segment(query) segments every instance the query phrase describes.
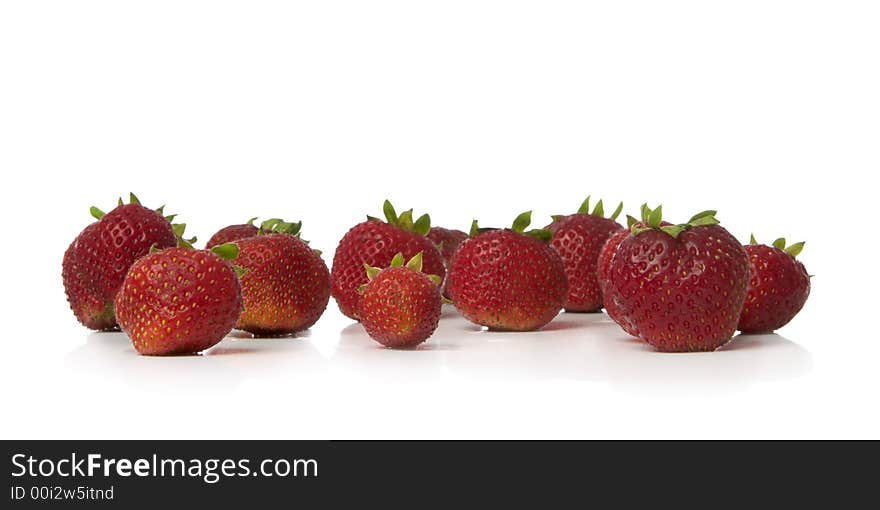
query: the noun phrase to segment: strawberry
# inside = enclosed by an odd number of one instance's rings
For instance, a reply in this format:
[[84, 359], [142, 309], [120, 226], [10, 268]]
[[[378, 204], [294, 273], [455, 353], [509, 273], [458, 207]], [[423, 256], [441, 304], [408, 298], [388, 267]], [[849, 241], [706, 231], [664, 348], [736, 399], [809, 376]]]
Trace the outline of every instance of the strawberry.
[[662, 206], [648, 214], [644, 225], [632, 225], [632, 234], [621, 242], [612, 260], [608, 284], [608, 294], [618, 307], [623, 319], [630, 322], [638, 336], [659, 350], [674, 352], [715, 350], [729, 341], [734, 333], [746, 295], [749, 270], [748, 256], [743, 248], [729, 232], [719, 225], [714, 211], [705, 211], [694, 216], [685, 224], [662, 225]]
[[[327, 306], [330, 295], [330, 273], [319, 252], [309, 247], [307, 243], [298, 237], [299, 225], [279, 221], [272, 229], [264, 223], [258, 235], [237, 241], [239, 253], [235, 264], [245, 270], [241, 280], [242, 293], [245, 308], [236, 327], [259, 336], [271, 336], [288, 335], [309, 328], [320, 318]], [[294, 226], [296, 232], [291, 235], [291, 229], [284, 226]]]
[[448, 229], [441, 227], [431, 227], [427, 235], [430, 240], [436, 244], [443, 257], [444, 261], [448, 264], [452, 256], [459, 245], [468, 238], [468, 234], [460, 230], [454, 229]]
[[368, 216], [368, 220], [355, 226], [345, 234], [336, 249], [331, 270], [332, 293], [342, 313], [357, 321], [360, 297], [358, 290], [361, 285], [367, 282], [367, 277], [363, 270], [364, 264], [376, 267], [387, 267], [397, 252], [402, 253], [405, 258], [410, 258], [422, 251], [425, 271], [443, 278], [446, 272], [441, 253], [426, 236], [430, 228], [430, 217], [426, 214], [413, 221], [411, 209], [402, 213], [398, 216], [390, 202], [386, 200], [383, 209], [387, 222]]
[[420, 251], [404, 265], [404, 258], [401, 252], [394, 256], [388, 269], [380, 269], [366, 265], [367, 283], [362, 286], [359, 316], [369, 336], [379, 343], [387, 347], [412, 347], [421, 343], [431, 336], [438, 326], [442, 302], [439, 285], [441, 280], [439, 276], [422, 273], [423, 255]]
[[458, 247], [464, 240], [468, 238], [468, 234], [462, 231], [453, 229], [448, 229], [441, 227], [432, 227], [426, 236], [433, 242], [441, 252], [447, 272], [447, 277], [443, 282], [441, 289], [442, 295], [447, 298], [451, 297], [448, 291], [447, 285], [449, 265], [452, 256]]
[[759, 333], [770, 332], [786, 325], [803, 307], [810, 293], [810, 277], [803, 264], [794, 258], [803, 250], [804, 242], [794, 244], [786, 248], [786, 242], [784, 238], [777, 239], [772, 246], [758, 244], [753, 235], [750, 244], [745, 247], [750, 262], [750, 276], [747, 296], [739, 320], [738, 329], [745, 333]]
[[[88, 281], [84, 279], [76, 263], [76, 252], [79, 235], [65, 252], [62, 265], [62, 276], [65, 290], [70, 307], [80, 322], [87, 327], [94, 330], [105, 331], [117, 329], [113, 306], [101, 300], [91, 288]], [[91, 231], [98, 227], [97, 222], [86, 227], [84, 234], [88, 231], [88, 235], [92, 235]]]
[[131, 193], [131, 203], [123, 204], [121, 200], [115, 209], [106, 214], [94, 207], [90, 208], [93, 215], [99, 221], [85, 228], [68, 249], [62, 264], [62, 274], [69, 303], [76, 316], [85, 325], [93, 329], [112, 329], [115, 323], [113, 316], [113, 303], [128, 270], [135, 260], [148, 253], [151, 247], [164, 248], [176, 246], [186, 225], [171, 225], [170, 220], [174, 216], [164, 217], [161, 209], [155, 211], [142, 206], [135, 195]]
[[531, 221], [531, 211], [518, 215], [511, 229], [479, 229], [476, 221], [472, 224], [471, 237], [460, 245], [452, 258], [448, 284], [456, 307], [468, 320], [495, 330], [525, 331], [539, 329], [552, 320], [560, 311], [569, 290], [563, 262], [558, 254], [548, 243], [553, 233], [543, 229], [524, 231]]
[[576, 214], [553, 216], [553, 222], [547, 227], [553, 234], [551, 245], [560, 255], [563, 260], [569, 284], [569, 290], [564, 306], [566, 312], [597, 312], [603, 307], [603, 296], [597, 276], [597, 264], [600, 252], [606, 240], [616, 232], [625, 231], [623, 227], [615, 221], [623, 207], [622, 201], [610, 218], [605, 218], [602, 200], [598, 201], [592, 213], [589, 212], [590, 197], [586, 197]]
[[130, 268], [115, 302], [117, 318], [122, 329], [130, 338], [136, 350], [143, 355], [169, 355], [201, 352], [219, 342], [234, 328], [242, 309], [242, 296], [238, 276], [228, 260], [234, 259], [238, 251], [237, 245], [231, 243], [218, 246], [209, 251], [180, 247], [156, 251], [137, 260]]
[[618, 305], [610, 298], [608, 290], [608, 283], [611, 265], [614, 256], [621, 242], [631, 234], [628, 229], [623, 229], [616, 232], [609, 237], [604, 244], [597, 260], [597, 277], [600, 289], [603, 295], [603, 305], [608, 316], [624, 329], [629, 334], [637, 337], [638, 333], [636, 328], [624, 319], [622, 312]]
[[252, 223], [258, 218], [254, 217], [244, 224], [230, 225], [219, 230], [210, 238], [206, 245], [206, 249], [210, 249], [216, 246], [230, 242], [234, 242], [243, 239], [255, 236], [259, 233], [260, 229]]

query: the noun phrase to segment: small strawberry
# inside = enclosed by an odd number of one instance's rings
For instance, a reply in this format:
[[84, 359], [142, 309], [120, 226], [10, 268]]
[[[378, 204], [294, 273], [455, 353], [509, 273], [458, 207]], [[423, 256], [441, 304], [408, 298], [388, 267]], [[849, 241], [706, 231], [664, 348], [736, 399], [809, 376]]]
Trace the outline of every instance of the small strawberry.
[[744, 249], [728, 231], [719, 226], [714, 211], [705, 211], [694, 216], [686, 224], [662, 225], [662, 206], [649, 212], [645, 225], [633, 225], [631, 234], [621, 242], [612, 260], [608, 285], [609, 298], [613, 299], [624, 319], [632, 324], [639, 337], [661, 351], [712, 351], [728, 342], [734, 333], [746, 295], [749, 270], [748, 258]]
[[551, 231], [540, 229], [525, 231], [531, 221], [531, 211], [518, 215], [511, 229], [479, 229], [475, 220], [471, 230], [472, 237], [462, 243], [452, 258], [448, 283], [456, 307], [468, 320], [495, 330], [525, 331], [539, 329], [552, 320], [562, 308], [568, 289], [563, 261], [558, 254], [548, 243], [552, 235]]
[[366, 266], [367, 283], [362, 286], [362, 298], [360, 304], [359, 316], [369, 336], [379, 343], [387, 347], [411, 347], [421, 343], [431, 336], [438, 326], [441, 310], [442, 299], [439, 288], [440, 276], [422, 273], [423, 254], [420, 252], [404, 265], [404, 257], [400, 252], [393, 257], [389, 268], [383, 269]]
[[444, 261], [448, 264], [452, 256], [459, 245], [468, 238], [468, 234], [460, 230], [454, 229], [448, 229], [441, 227], [432, 227], [426, 236], [440, 249]]
[[445, 278], [440, 290], [445, 298], [451, 298], [447, 286], [449, 264], [453, 254], [461, 243], [468, 238], [468, 234], [462, 231], [453, 229], [448, 229], [441, 227], [432, 227], [426, 236], [433, 242], [441, 252], [447, 272], [447, 278]]
[[342, 238], [335, 252], [331, 271], [332, 293], [342, 313], [357, 321], [360, 297], [358, 290], [361, 285], [368, 281], [363, 269], [365, 263], [373, 267], [387, 267], [396, 253], [401, 252], [405, 258], [410, 258], [422, 251], [425, 271], [443, 278], [446, 272], [441, 253], [426, 236], [430, 228], [430, 217], [426, 214], [413, 221], [411, 209], [402, 213], [398, 216], [390, 202], [386, 200], [383, 209], [387, 222], [368, 216], [368, 220], [355, 226]]
[[738, 329], [745, 333], [760, 333], [769, 332], [781, 328], [791, 321], [803, 307], [810, 293], [810, 277], [803, 264], [794, 258], [803, 250], [804, 242], [794, 244], [786, 248], [786, 242], [784, 238], [777, 239], [772, 246], [758, 244], [752, 235], [750, 244], [745, 246], [750, 261], [750, 276], [747, 296], [739, 320]]
[[300, 223], [292, 224], [279, 221], [270, 225], [265, 222], [257, 235], [237, 241], [239, 253], [235, 264], [246, 271], [240, 279], [245, 308], [236, 327], [259, 336], [275, 336], [292, 334], [310, 327], [320, 318], [327, 306], [330, 295], [330, 273], [319, 253], [298, 237]]
[[130, 268], [115, 302], [117, 318], [122, 329], [130, 338], [136, 350], [143, 355], [168, 355], [200, 352], [220, 342], [234, 327], [242, 310], [242, 296], [238, 276], [229, 261], [237, 256], [238, 247], [231, 243], [218, 246], [209, 251], [181, 247], [156, 251], [137, 260]]
[[[606, 241], [603, 246], [597, 261], [597, 277], [600, 289], [603, 294], [603, 305], [607, 315], [625, 330], [628, 334], [638, 337], [638, 331], [633, 325], [626, 321], [620, 308], [609, 295], [608, 286], [611, 265], [614, 256], [621, 242], [631, 234], [629, 230], [625, 229], [613, 233]], [[630, 226], [635, 223], [634, 219]]]
[[161, 249], [177, 245], [186, 225], [171, 225], [170, 220], [174, 216], [164, 217], [161, 208], [155, 211], [142, 206], [135, 195], [131, 193], [131, 202], [125, 205], [120, 198], [118, 206], [107, 214], [92, 206], [91, 213], [99, 221], [85, 228], [68, 249], [62, 264], [62, 274], [68, 299], [74, 313], [83, 324], [93, 329], [112, 329], [115, 322], [113, 318], [113, 303], [128, 270], [135, 260], [148, 253], [152, 246]]
[[243, 239], [255, 236], [259, 233], [260, 229], [252, 223], [258, 218], [254, 217], [244, 224], [240, 224], [230, 225], [219, 230], [210, 238], [206, 245], [206, 249], [210, 249], [216, 246], [230, 242], [234, 242]]
[[553, 222], [547, 227], [553, 234], [551, 245], [559, 253], [563, 260], [569, 284], [569, 290], [564, 307], [567, 312], [597, 312], [603, 307], [603, 296], [597, 276], [597, 263], [600, 252], [606, 240], [616, 232], [625, 231], [623, 227], [615, 221], [623, 207], [622, 201], [610, 217], [605, 219], [602, 200], [598, 201], [592, 213], [589, 212], [590, 197], [586, 197], [576, 214], [553, 216]]
[[[90, 282], [84, 279], [76, 263], [77, 237], [65, 252], [62, 265], [62, 276], [65, 290], [70, 307], [80, 322], [87, 327], [94, 330], [104, 331], [115, 330], [117, 326], [112, 303], [103, 302], [90, 287]], [[86, 227], [84, 232], [94, 230], [98, 226], [97, 222]]]

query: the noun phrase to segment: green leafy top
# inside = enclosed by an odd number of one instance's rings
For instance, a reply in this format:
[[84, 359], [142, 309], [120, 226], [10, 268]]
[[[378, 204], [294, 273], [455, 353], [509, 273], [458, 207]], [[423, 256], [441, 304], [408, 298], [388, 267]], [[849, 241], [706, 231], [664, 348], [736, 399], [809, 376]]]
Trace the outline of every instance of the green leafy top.
[[[590, 214], [594, 216], [603, 217], [604, 219], [604, 208], [602, 198], [595, 205], [592, 212], [590, 212], [590, 202], [591, 196], [587, 196], [576, 213], [581, 214]], [[623, 209], [623, 202], [621, 201], [609, 218], [616, 221], [617, 218], [621, 213]]]
[[655, 230], [663, 232], [674, 238], [676, 238], [684, 231], [692, 227], [701, 226], [716, 225], [720, 223], [715, 217], [717, 211], [711, 210], [703, 211], [694, 215], [686, 223], [671, 225], [663, 225], [662, 216], [662, 204], [655, 209], [651, 209], [646, 203], [641, 206], [641, 221], [636, 223], [634, 218], [628, 219], [631, 232], [635, 235], [651, 230]]
[[[400, 251], [393, 257], [389, 266], [390, 268], [403, 267], [422, 273], [423, 264], [423, 252], [420, 251], [408, 261], [406, 263], [403, 255]], [[373, 280], [384, 268], [374, 267], [366, 263], [364, 265], [368, 279], [368, 282]], [[442, 283], [442, 279], [438, 275], [423, 273], [433, 282], [438, 286]], [[365, 283], [359, 287], [359, 292], [363, 293], [367, 284]]]
[[[430, 216], [426, 213], [413, 220], [413, 209], [406, 210], [398, 215], [390, 201], [386, 199], [383, 205], [383, 212], [388, 224], [423, 235], [427, 235], [431, 227]], [[368, 221], [382, 221], [381, 219], [371, 216], [367, 216]]]
[[[154, 210], [158, 213], [167, 221], [171, 224], [173, 230], [178, 239], [178, 246], [192, 248], [194, 243], [197, 242], [197, 237], [194, 236], [188, 239], [182, 238], [186, 227], [185, 223], [176, 224], [172, 223], [177, 214], [165, 215], [164, 210], [165, 204]], [[100, 221], [105, 215], [104, 211], [94, 206], [90, 206], [90, 212], [91, 216]], [[140, 199], [133, 193], [129, 193], [129, 204], [142, 205]], [[123, 200], [120, 196], [117, 202], [117, 207], [125, 205]]]
[[[262, 222], [259, 228], [258, 235], [262, 235], [274, 233], [282, 233], [292, 235], [296, 237], [300, 237], [302, 222], [300, 221], [294, 223], [285, 221], [279, 218], [272, 218]], [[257, 218], [253, 218], [251, 222]]]
[[[797, 257], [803, 250], [805, 243], [804, 241], [796, 243], [786, 247], [786, 239], [781, 237], [777, 239], [772, 243], [772, 247], [776, 248], [785, 252], [793, 257]], [[754, 245], [759, 244], [756, 240], [753, 233], [750, 237], [750, 244]]]
[[[549, 242], [552, 238], [552, 231], [545, 229], [537, 229], [525, 230], [531, 223], [531, 219], [532, 211], [527, 211], [518, 215], [514, 220], [511, 227], [512, 231], [538, 239], [545, 242]], [[472, 237], [485, 232], [499, 230], [496, 228], [483, 228], [479, 227], [478, 222], [475, 218], [472, 222], [469, 234]]]

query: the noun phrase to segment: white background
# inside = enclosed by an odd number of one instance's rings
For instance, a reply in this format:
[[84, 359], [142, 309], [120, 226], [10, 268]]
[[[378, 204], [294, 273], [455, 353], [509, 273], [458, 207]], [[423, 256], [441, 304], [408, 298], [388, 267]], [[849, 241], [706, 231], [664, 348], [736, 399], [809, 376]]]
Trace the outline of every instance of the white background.
[[[175, 2], [3, 2], [0, 8], [0, 164], [4, 229], [0, 371], [3, 438], [878, 438], [877, 236], [874, 174], [880, 169], [880, 8], [876, 2], [834, 1], [400, 2]], [[630, 213], [644, 201], [663, 204], [667, 219], [681, 220], [710, 207], [735, 236], [808, 241], [800, 258], [814, 276], [811, 299], [796, 320], [777, 335], [736, 339], [724, 352], [664, 356], [630, 340], [602, 315], [563, 315], [540, 333], [503, 334], [478, 331], [449, 308], [437, 334], [416, 352], [382, 350], [332, 305], [310, 333], [288, 340], [228, 339], [203, 356], [159, 359], [137, 356], [123, 334], [93, 334], [78, 325], [67, 307], [60, 279], [62, 251], [87, 223], [90, 204], [106, 209], [131, 189], [148, 205], [166, 204], [205, 241], [217, 228], [258, 215], [304, 220], [303, 234], [331, 260], [334, 246], [349, 227], [379, 210], [383, 199], [431, 213], [435, 224], [463, 228], [476, 216], [486, 225], [506, 225], [521, 210], [535, 209], [536, 224], [576, 209], [586, 194], [624, 201]]]

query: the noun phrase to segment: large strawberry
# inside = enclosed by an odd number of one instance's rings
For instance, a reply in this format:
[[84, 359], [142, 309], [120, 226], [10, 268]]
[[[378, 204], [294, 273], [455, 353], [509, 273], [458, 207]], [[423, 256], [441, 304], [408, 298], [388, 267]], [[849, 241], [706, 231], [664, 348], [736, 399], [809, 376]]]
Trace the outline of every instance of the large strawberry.
[[161, 249], [177, 245], [185, 225], [171, 225], [170, 218], [163, 216], [162, 209], [152, 210], [142, 206], [133, 193], [130, 204], [123, 204], [121, 200], [116, 208], [106, 214], [94, 207], [90, 210], [98, 222], [83, 230], [65, 254], [62, 271], [66, 292], [72, 309], [83, 324], [94, 329], [112, 329], [113, 302], [129, 268], [138, 258], [148, 253], [151, 247]]
[[472, 237], [461, 244], [452, 258], [448, 284], [456, 307], [469, 321], [497, 330], [525, 331], [539, 329], [552, 320], [562, 308], [568, 289], [563, 261], [558, 254], [548, 243], [552, 235], [549, 230], [540, 229], [525, 232], [531, 220], [531, 211], [518, 215], [511, 229], [479, 229], [475, 221], [471, 231]]
[[784, 326], [794, 318], [804, 305], [810, 293], [810, 277], [803, 264], [794, 258], [803, 250], [804, 243], [800, 242], [787, 247], [785, 238], [779, 238], [770, 246], [758, 244], [753, 235], [750, 244], [745, 247], [750, 263], [750, 276], [747, 297], [739, 320], [738, 329], [745, 333], [757, 333], [770, 332]]
[[603, 307], [603, 296], [597, 276], [597, 260], [606, 240], [616, 232], [625, 230], [616, 220], [623, 207], [622, 201], [610, 218], [605, 218], [602, 200], [599, 200], [592, 212], [590, 212], [590, 197], [586, 197], [576, 214], [553, 216], [553, 222], [547, 227], [553, 234], [551, 244], [563, 259], [570, 288], [564, 306], [567, 312], [597, 312]]
[[137, 260], [131, 267], [115, 300], [117, 318], [122, 329], [130, 338], [136, 350], [144, 355], [166, 355], [194, 353], [204, 350], [221, 341], [234, 328], [242, 309], [242, 296], [238, 276], [229, 261], [237, 256], [238, 249], [235, 244], [224, 244], [209, 251], [181, 247], [156, 251]]
[[[264, 224], [258, 235], [238, 240], [239, 253], [235, 264], [245, 270], [241, 278], [244, 308], [236, 328], [248, 331], [258, 336], [272, 336], [287, 335], [309, 328], [320, 318], [327, 306], [330, 295], [330, 273], [320, 254], [297, 236], [300, 225], [281, 222], [273, 229]], [[294, 225], [297, 233], [291, 234], [285, 225]]]
[[738, 241], [718, 223], [714, 211], [705, 211], [694, 216], [686, 224], [662, 225], [662, 206], [649, 213], [646, 225], [633, 225], [631, 235], [623, 240], [612, 260], [608, 286], [610, 296], [619, 307], [624, 319], [632, 323], [639, 336], [660, 351], [712, 351], [728, 342], [734, 333], [746, 295], [749, 271], [748, 255]]
[[225, 227], [216, 232], [209, 240], [206, 245], [206, 250], [219, 245], [255, 236], [259, 233], [260, 229], [252, 223], [258, 218], [254, 217], [243, 224], [236, 224]]
[[387, 267], [396, 253], [401, 252], [405, 258], [410, 258], [423, 251], [423, 261], [425, 272], [444, 277], [446, 272], [442, 255], [433, 243], [426, 236], [430, 228], [430, 217], [426, 214], [413, 221], [412, 209], [402, 213], [398, 216], [390, 202], [386, 200], [383, 209], [387, 222], [368, 216], [368, 220], [355, 226], [345, 234], [336, 249], [331, 269], [332, 294], [343, 314], [357, 321], [360, 297], [358, 290], [368, 279], [363, 269], [365, 264], [375, 267]]
[[399, 253], [394, 256], [389, 268], [383, 269], [367, 266], [366, 271], [368, 283], [363, 285], [359, 316], [369, 336], [379, 343], [388, 347], [410, 347], [420, 344], [433, 334], [439, 323], [442, 301], [439, 286], [441, 280], [439, 276], [422, 273], [423, 254], [420, 252], [404, 265], [404, 256]]

